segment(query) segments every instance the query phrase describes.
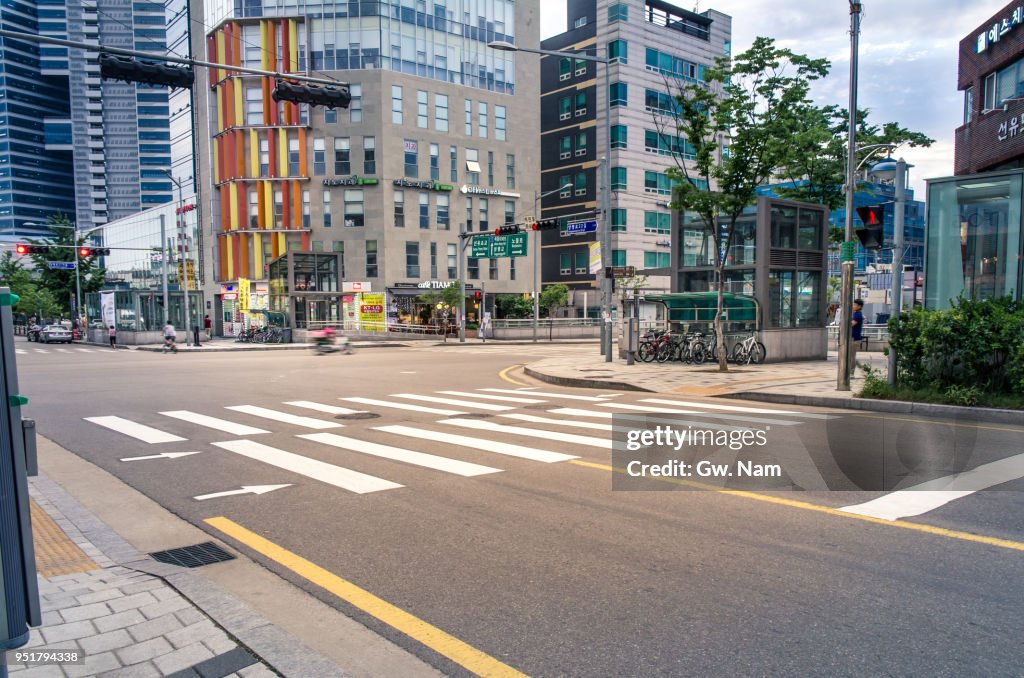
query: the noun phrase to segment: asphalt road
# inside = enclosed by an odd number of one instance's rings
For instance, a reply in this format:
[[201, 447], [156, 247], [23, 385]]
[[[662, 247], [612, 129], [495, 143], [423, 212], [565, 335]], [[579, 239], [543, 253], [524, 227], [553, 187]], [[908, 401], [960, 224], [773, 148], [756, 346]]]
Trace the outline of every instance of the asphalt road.
[[[1013, 427], [960, 425], [885, 417], [814, 419], [827, 412], [796, 407], [797, 416], [715, 409], [719, 406], [774, 409], [763, 404], [556, 387], [534, 384], [510, 367], [544, 356], [589, 350], [593, 347], [494, 346], [364, 349], [351, 356], [291, 351], [162, 355], [137, 351], [42, 347], [19, 340], [19, 378], [40, 433], [126, 481], [156, 501], [451, 675], [467, 675], [472, 655], [448, 643], [431, 649], [268, 556], [232, 539], [203, 520], [223, 516], [519, 672], [537, 676], [824, 675], [1021, 675], [1024, 622], [1024, 505], [1020, 466], [1022, 431]], [[875, 491], [777, 491], [803, 473], [790, 467], [778, 487], [747, 481], [751, 494], [702, 491], [687, 483], [670, 484], [673, 491], [612, 491], [611, 413], [675, 407], [650, 398], [683, 402], [705, 422], [754, 427], [758, 419], [800, 421], [800, 429], [770, 423], [783, 436], [770, 458], [786, 459], [798, 442], [827, 483], [859, 478]], [[892, 523], [833, 510], [878, 500], [894, 511], [925, 493], [894, 494], [916, 472], [926, 479], [978, 469], [1006, 474], [985, 488]], [[120, 417], [182, 439], [150, 443], [125, 434], [124, 424], [96, 417]], [[289, 485], [269, 492], [196, 500], [200, 496], [254, 485]], [[225, 431], [180, 410], [263, 430]], [[394, 447], [436, 456], [395, 460], [370, 454], [394, 454]], [[456, 415], [396, 408], [395, 403], [461, 412]], [[199, 452], [189, 456], [122, 461], [167, 452]], [[518, 389], [509, 379], [536, 387], [518, 394], [480, 389]], [[318, 411], [310, 403], [366, 412], [362, 414]], [[316, 420], [271, 420], [276, 411]], [[485, 450], [493, 441], [521, 447]], [[561, 424], [504, 416], [542, 417]], [[565, 407], [592, 414], [551, 412]], [[853, 463], [859, 449], [868, 461]]]

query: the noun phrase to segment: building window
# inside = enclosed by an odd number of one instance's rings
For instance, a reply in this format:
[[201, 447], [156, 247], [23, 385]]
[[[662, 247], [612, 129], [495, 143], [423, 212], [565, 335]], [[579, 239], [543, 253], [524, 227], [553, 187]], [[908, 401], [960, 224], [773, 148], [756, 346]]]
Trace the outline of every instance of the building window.
[[489, 206], [489, 200], [485, 198], [479, 198], [478, 200], [480, 220], [479, 226], [479, 230], [484, 231], [489, 230], [489, 218], [488, 214]]
[[584, 196], [587, 192], [587, 172], [580, 172], [575, 175], [575, 180], [574, 184], [575, 188], [575, 196]]
[[575, 275], [586, 275], [589, 271], [589, 253], [585, 251], [583, 252], [577, 252], [574, 254], [575, 264], [575, 269], [574, 271]]
[[619, 21], [628, 21], [628, 6], [624, 3], [617, 3], [609, 6], [608, 11], [608, 23]]
[[404, 144], [404, 177], [418, 178], [418, 141], [405, 139]]
[[335, 138], [335, 156], [334, 171], [336, 176], [347, 176], [352, 174], [351, 165], [350, 141], [349, 138]]
[[505, 200], [504, 203], [504, 224], [511, 224], [515, 222], [515, 202], [511, 200]]
[[669, 252], [646, 251], [644, 253], [644, 267], [648, 269], [653, 268], [669, 268], [671, 256]]
[[681, 110], [678, 103], [675, 98], [666, 93], [660, 92], [656, 90], [645, 89], [645, 111], [670, 116], [676, 116], [680, 114]]
[[420, 278], [419, 255], [419, 242], [415, 241], [406, 241], [406, 277], [411, 279]]
[[394, 221], [394, 226], [398, 228], [405, 228], [405, 210], [404, 191], [398, 190], [393, 191]]
[[588, 137], [585, 131], [577, 132], [575, 143], [575, 156], [579, 157], [587, 154]]
[[305, 228], [311, 228], [310, 218], [310, 192], [307, 190], [302, 190], [302, 226]]
[[507, 154], [506, 161], [506, 180], [507, 188], [514, 189], [516, 185], [516, 173], [515, 154]]
[[443, 132], [449, 132], [448, 117], [448, 95], [435, 94], [435, 130]]
[[260, 176], [263, 177], [269, 176], [269, 143], [268, 139], [260, 139]]
[[331, 218], [331, 198], [329, 190], [325, 190], [323, 194], [323, 227], [328, 228], [332, 227]]
[[609, 63], [622, 63], [624, 64], [628, 62], [628, 45], [627, 41], [619, 39], [608, 42], [608, 53]]
[[489, 280], [498, 280], [498, 258], [489, 258]]
[[447, 276], [450, 280], [456, 278], [458, 274], [458, 250], [456, 244], [447, 244]]
[[364, 226], [364, 198], [362, 189], [344, 190], [344, 222], [346, 227], [360, 227]]
[[561, 58], [559, 64], [559, 81], [569, 80], [572, 76], [572, 60], [569, 58]]
[[262, 90], [258, 87], [252, 87], [245, 90], [246, 102], [246, 125], [263, 125], [263, 118]]
[[248, 198], [248, 206], [249, 228], [258, 228], [259, 224], [259, 191], [249, 191]]
[[311, 251], [316, 252], [323, 252], [323, 241], [311, 241]]
[[627, 148], [627, 127], [624, 125], [614, 125], [611, 129], [611, 149], [623, 149]]
[[644, 188], [645, 192], [660, 195], [671, 195], [673, 183], [666, 174], [652, 171], [645, 171], [644, 176]]
[[314, 138], [313, 144], [314, 156], [314, 166], [313, 170], [315, 176], [322, 176], [326, 173], [325, 152], [325, 142], [324, 138]]
[[693, 82], [702, 82], [704, 78], [704, 66], [693, 63], [667, 53], [661, 52], [652, 48], [646, 48], [646, 70], [669, 76], [674, 79], [680, 79]]
[[575, 74], [577, 77], [586, 75], [587, 66], [588, 62], [582, 59], [575, 59]]
[[693, 161], [696, 156], [696, 148], [683, 138], [679, 136], [662, 133], [657, 131], [645, 130], [645, 151], [668, 156], [676, 156]]
[[500, 141], [505, 141], [507, 137], [507, 132], [506, 127], [507, 123], [506, 116], [506, 107], [495, 105], [495, 138]]
[[457, 147], [453, 145], [454, 146], [450, 146], [450, 155], [451, 171], [450, 178], [453, 183], [458, 183], [458, 151]]
[[471, 185], [479, 185], [481, 169], [479, 162], [479, 153], [477, 149], [465, 149], [467, 172], [468, 173], [467, 182]]
[[418, 192], [419, 212], [419, 227], [422, 229], [430, 229], [429, 218], [429, 194], [425, 192]]
[[435, 199], [436, 200], [437, 223], [438, 229], [445, 230], [450, 230], [449, 196], [447, 195], [438, 194]]
[[486, 102], [478, 102], [478, 132], [480, 138], [487, 138], [488, 134], [488, 106]]
[[627, 231], [627, 210], [622, 208], [613, 208], [611, 212], [612, 222], [611, 231]]
[[344, 241], [334, 240], [336, 241], [332, 241], [332, 251], [340, 254], [339, 258], [339, 275], [341, 280], [345, 280]]
[[488, 151], [488, 158], [487, 162], [488, 186], [493, 187], [494, 183], [494, 155], [492, 151]]
[[324, 110], [324, 120], [325, 124], [337, 124], [337, 110], [333, 108], [329, 108]]
[[[351, 101], [349, 106], [350, 122], [355, 123], [362, 122], [363, 118], [362, 98], [361, 89], [361, 84], [350, 84], [350, 91]], [[401, 87], [399, 87], [399, 111], [401, 111]]]
[[609, 85], [610, 106], [628, 106], [628, 100], [627, 87], [626, 83], [616, 82]]
[[472, 126], [473, 120], [472, 101], [468, 100], [465, 100], [465, 132], [466, 136], [473, 136]]
[[559, 263], [560, 274], [564, 276], [572, 274], [572, 254], [560, 254]]
[[273, 192], [274, 207], [273, 212], [273, 227], [279, 229], [283, 227], [283, 196], [281, 191], [279, 190]]
[[614, 191], [623, 190], [627, 190], [627, 169], [624, 167], [611, 167], [611, 189]]
[[479, 279], [479, 259], [471, 257], [467, 257], [467, 278], [473, 280]]
[[509, 280], [516, 280], [516, 261], [517, 257], [508, 257], [509, 265]]
[[428, 116], [428, 95], [427, 91], [417, 90], [417, 127], [426, 129], [429, 123]]
[[578, 18], [574, 21], [574, 28], [581, 28], [587, 25], [588, 21], [588, 17], [585, 15]]
[[566, 175], [559, 178], [559, 182], [558, 186], [560, 191], [559, 196], [561, 198], [570, 198], [573, 184], [571, 175]]
[[572, 154], [572, 135], [566, 135], [561, 137], [559, 143], [559, 158], [562, 160], [571, 158]]
[[466, 231], [472, 231], [473, 227], [474, 220], [473, 201], [472, 197], [467, 196], [465, 200], [466, 208]]
[[626, 250], [612, 250], [612, 266], [626, 266]]
[[559, 119], [562, 121], [569, 120], [572, 115], [572, 96], [566, 96], [559, 99], [558, 107], [559, 113]]
[[302, 172], [302, 168], [300, 168], [299, 143], [298, 138], [288, 140], [288, 166], [289, 176], [300, 176]]
[[431, 143], [429, 147], [430, 179], [434, 181], [439, 181], [439, 176], [440, 172], [439, 167], [439, 145]]
[[669, 235], [671, 232], [671, 215], [668, 213], [653, 211], [645, 211], [644, 216], [644, 229], [645, 233], [652, 233], [662, 235]]
[[964, 98], [964, 124], [970, 123], [972, 119], [973, 107], [973, 87], [969, 87], [965, 89]]
[[365, 240], [366, 278], [374, 278], [378, 277], [377, 242], [376, 240]]
[[363, 143], [364, 155], [363, 162], [364, 174], [372, 176], [376, 174], [375, 152], [375, 137], [363, 137]]
[[391, 89], [392, 91], [392, 120], [393, 124], [403, 124], [403, 94], [401, 86], [393, 85]]
[[437, 268], [437, 242], [430, 242], [430, 279], [438, 279]]
[[587, 96], [586, 91], [579, 91], [575, 96], [575, 116], [578, 117], [584, 116], [587, 112]]

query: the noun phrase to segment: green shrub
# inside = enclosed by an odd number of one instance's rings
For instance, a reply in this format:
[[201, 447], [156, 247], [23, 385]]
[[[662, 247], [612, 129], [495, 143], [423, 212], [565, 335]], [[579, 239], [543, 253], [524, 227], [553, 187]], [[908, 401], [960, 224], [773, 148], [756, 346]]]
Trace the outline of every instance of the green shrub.
[[983, 396], [983, 392], [975, 386], [962, 386], [952, 385], [947, 388], [945, 392], [946, 400], [951, 404], [955, 405], [972, 407], [978, 405]]
[[857, 397], [879, 399], [887, 399], [891, 394], [891, 388], [886, 379], [882, 377], [880, 372], [869, 365], [865, 364], [860, 366], [864, 374], [865, 382], [860, 392], [856, 393]]

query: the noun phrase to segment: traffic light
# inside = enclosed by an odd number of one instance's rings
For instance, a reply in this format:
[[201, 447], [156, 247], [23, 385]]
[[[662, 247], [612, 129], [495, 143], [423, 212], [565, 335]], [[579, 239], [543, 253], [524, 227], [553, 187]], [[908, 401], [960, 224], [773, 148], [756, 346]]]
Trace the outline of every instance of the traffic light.
[[100, 73], [103, 78], [153, 85], [163, 85], [175, 88], [190, 89], [194, 82], [194, 73], [191, 66], [179, 67], [165, 64], [141, 61], [132, 58], [105, 54], [100, 54]]
[[520, 225], [514, 224], [512, 225], [507, 225], [497, 228], [494, 233], [495, 236], [505, 236], [522, 232]]
[[349, 108], [351, 97], [349, 86], [341, 84], [337, 87], [306, 85], [290, 82], [283, 80], [278, 80], [272, 93], [272, 98], [276, 101], [287, 101], [295, 103], [304, 103], [316, 106], [320, 105], [330, 108]]
[[50, 250], [50, 246], [23, 244], [20, 243], [16, 245], [16, 254], [47, 254]]
[[532, 226], [532, 230], [537, 231], [551, 230], [559, 228], [559, 219], [547, 219], [545, 220], [537, 221]]
[[476, 290], [478, 291], [475, 291], [474, 296], [475, 301], [480, 302], [482, 299], [482, 293], [480, 290]]
[[107, 248], [80, 247], [79, 250], [79, 257], [84, 258], [92, 256], [106, 256], [110, 254], [110, 250]]
[[881, 204], [855, 208], [864, 226], [855, 231], [864, 249], [881, 249], [884, 244], [884, 237], [883, 228], [885, 213], [885, 203]]

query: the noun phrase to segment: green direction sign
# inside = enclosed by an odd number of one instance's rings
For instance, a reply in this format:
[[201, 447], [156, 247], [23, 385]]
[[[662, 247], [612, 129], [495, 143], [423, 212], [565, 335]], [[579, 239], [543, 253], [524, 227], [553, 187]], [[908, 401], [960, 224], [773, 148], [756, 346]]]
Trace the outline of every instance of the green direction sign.
[[497, 258], [526, 256], [528, 247], [528, 233], [524, 232], [507, 236], [483, 235], [474, 237], [471, 242], [471, 258]]

